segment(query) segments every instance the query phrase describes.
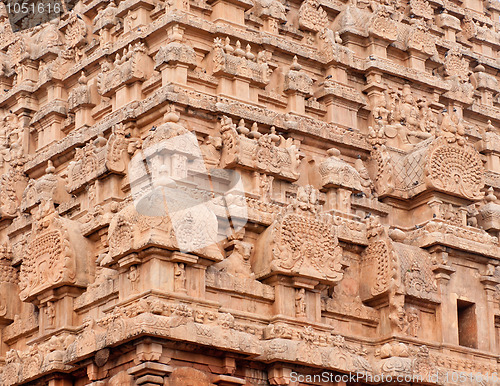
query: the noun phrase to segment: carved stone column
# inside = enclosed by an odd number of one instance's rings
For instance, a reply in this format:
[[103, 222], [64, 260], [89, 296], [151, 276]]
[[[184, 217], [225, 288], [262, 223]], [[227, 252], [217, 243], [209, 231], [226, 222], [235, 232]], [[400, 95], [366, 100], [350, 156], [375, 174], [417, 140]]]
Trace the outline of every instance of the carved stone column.
[[445, 247], [441, 246], [436, 246], [429, 249], [434, 261], [433, 271], [435, 275], [437, 283], [439, 296], [441, 300], [441, 305], [437, 312], [437, 318], [438, 322], [441, 327], [441, 338], [443, 343], [456, 344], [456, 331], [450, 328], [450, 320], [454, 320], [456, 317], [456, 310], [453, 306], [447, 286], [452, 274], [457, 271], [448, 262], [448, 254]]
[[[383, 77], [382, 73], [376, 70], [372, 70], [366, 74], [367, 84], [362, 91], [367, 94], [369, 105], [372, 106], [372, 112], [374, 107], [385, 104], [385, 100], [384, 91], [386, 90], [386, 86], [382, 82]], [[368, 123], [371, 125], [375, 125], [376, 123], [373, 119]], [[379, 118], [377, 117], [373, 117], [374, 119]]]
[[346, 81], [345, 82], [333, 80], [335, 78], [345, 79], [345, 71], [338, 69], [332, 75], [331, 71], [327, 69], [327, 79], [330, 75], [332, 78], [325, 80], [315, 95], [318, 100], [326, 104], [327, 112], [327, 121], [331, 123], [341, 125], [346, 127], [353, 128], [357, 126], [357, 115], [359, 110], [366, 102], [365, 97], [359, 92], [350, 86], [345, 85]]
[[50, 379], [47, 383], [48, 386], [71, 386], [73, 385], [73, 381], [70, 379], [66, 379], [59, 375], [55, 375], [52, 379]]
[[237, 386], [244, 385], [248, 382], [244, 379], [228, 375], [217, 375], [213, 378], [212, 382], [217, 385], [220, 386]]
[[459, 19], [449, 14], [445, 8], [443, 13], [436, 18], [436, 24], [440, 27], [445, 31], [445, 39], [452, 42], [456, 42], [456, 33], [461, 31], [461, 24]]
[[268, 370], [268, 378], [270, 385], [274, 385], [298, 386], [298, 382], [291, 382], [291, 375], [292, 369], [284, 364], [278, 363], [274, 363]]
[[28, 58], [24, 58], [19, 64], [16, 69], [18, 73], [17, 83], [20, 83], [27, 80], [36, 83], [38, 80], [38, 63]]
[[133, 367], [128, 370], [128, 374], [133, 375], [135, 379], [136, 385], [145, 386], [164, 386], [164, 377], [168, 376], [172, 372], [172, 368], [171, 366], [155, 362], [147, 361]]
[[496, 330], [495, 325], [495, 310], [497, 302], [496, 295], [496, 288], [500, 283], [500, 279], [492, 275], [494, 272], [494, 268], [495, 267], [491, 266], [492, 272], [487, 272], [480, 277], [480, 281], [483, 285], [486, 293], [487, 305], [488, 323], [487, 323], [489, 330], [489, 350], [493, 352], [497, 352]]
[[164, 378], [169, 376], [173, 369], [170, 365], [166, 364], [170, 361], [170, 357], [162, 358], [163, 350], [162, 345], [153, 341], [147, 339], [136, 346], [136, 356], [135, 360], [136, 366], [132, 367], [127, 370], [127, 373], [133, 376], [137, 385], [152, 386], [160, 386], [164, 385]]
[[218, 23], [228, 24], [232, 24], [240, 28], [245, 26], [245, 11], [253, 7], [253, 2], [246, 0], [211, 0], [207, 2], [212, 6], [212, 12], [211, 17], [213, 22]]

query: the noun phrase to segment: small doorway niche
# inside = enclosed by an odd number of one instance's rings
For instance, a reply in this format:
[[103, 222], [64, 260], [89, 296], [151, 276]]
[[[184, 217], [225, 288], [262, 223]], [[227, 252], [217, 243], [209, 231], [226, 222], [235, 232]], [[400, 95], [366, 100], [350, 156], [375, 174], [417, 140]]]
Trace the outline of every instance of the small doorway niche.
[[458, 331], [459, 341], [459, 345], [471, 348], [477, 348], [477, 330], [476, 307], [475, 303], [468, 302], [463, 300], [457, 300]]

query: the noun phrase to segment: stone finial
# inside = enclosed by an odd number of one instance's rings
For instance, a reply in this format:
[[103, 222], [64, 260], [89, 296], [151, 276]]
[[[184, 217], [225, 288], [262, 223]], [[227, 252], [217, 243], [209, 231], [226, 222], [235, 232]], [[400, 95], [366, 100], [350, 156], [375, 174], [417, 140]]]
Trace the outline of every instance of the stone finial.
[[178, 114], [175, 110], [175, 107], [172, 105], [170, 105], [168, 111], [164, 116], [165, 122], [172, 122], [176, 123], [180, 120], [180, 116]]
[[336, 43], [338, 44], [342, 44], [343, 42], [342, 38], [341, 38], [339, 33], [337, 30], [334, 34], [334, 38]]
[[495, 196], [493, 187], [490, 186], [488, 189], [488, 193], [485, 199], [488, 202], [495, 202], [497, 199], [497, 197]]
[[241, 119], [239, 122], [237, 129], [238, 133], [243, 135], [247, 135], [250, 131], [245, 125], [245, 123], [244, 119]]
[[248, 43], [246, 47], [245, 57], [249, 60], [253, 60], [255, 59], [255, 55], [251, 52], [251, 47]]
[[82, 71], [80, 76], [78, 80], [78, 83], [82, 85], [86, 85], [87, 83], [87, 79], [85, 75], [84, 71]]
[[48, 162], [48, 165], [46, 169], [45, 170], [46, 173], [49, 174], [53, 174], [55, 171], [55, 166], [54, 168], [53, 163], [50, 159]]
[[492, 124], [491, 120], [488, 120], [487, 123], [486, 132], [493, 132], [494, 130], [494, 126]]
[[278, 143], [280, 139], [278, 135], [276, 133], [276, 129], [273, 125], [270, 130], [270, 134], [269, 135], [272, 142], [276, 144]]
[[241, 47], [241, 42], [238, 40], [236, 43], [236, 47], [234, 51], [234, 55], [240, 57], [241, 57], [245, 56], [245, 52]]
[[234, 48], [231, 46], [230, 42], [230, 38], [228, 37], [226, 37], [225, 42], [224, 51], [228, 54], [230, 54], [234, 52]]
[[397, 242], [399, 242], [403, 241], [406, 237], [406, 236], [405, 232], [398, 228], [394, 228], [389, 231], [389, 237], [393, 240]]
[[303, 68], [302, 67], [298, 62], [298, 59], [296, 55], [293, 57], [293, 61], [291, 66], [290, 69], [294, 71], [299, 71]]
[[258, 126], [256, 122], [254, 122], [251, 128], [251, 130], [249, 134], [248, 133], [248, 137], [254, 139], [258, 140], [261, 136], [262, 135], [258, 130]]

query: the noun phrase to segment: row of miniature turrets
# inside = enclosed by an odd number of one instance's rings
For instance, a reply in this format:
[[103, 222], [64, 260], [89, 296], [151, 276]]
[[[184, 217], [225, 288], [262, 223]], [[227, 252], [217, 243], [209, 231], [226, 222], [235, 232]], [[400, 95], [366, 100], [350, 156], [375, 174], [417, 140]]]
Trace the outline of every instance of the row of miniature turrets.
[[229, 37], [226, 37], [225, 41], [225, 45], [223, 47], [224, 51], [226, 54], [230, 54], [239, 57], [244, 57], [249, 60], [253, 60], [257, 57], [251, 52], [251, 48], [250, 44], [246, 44], [246, 50], [241, 49], [241, 42], [238, 40], [236, 41], [235, 48], [231, 46]]

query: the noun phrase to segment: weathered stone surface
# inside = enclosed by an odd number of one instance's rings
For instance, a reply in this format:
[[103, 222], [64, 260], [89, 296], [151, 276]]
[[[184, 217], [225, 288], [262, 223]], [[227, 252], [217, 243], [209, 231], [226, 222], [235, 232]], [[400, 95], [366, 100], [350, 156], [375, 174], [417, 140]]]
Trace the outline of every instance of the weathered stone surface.
[[232, 385], [312, 385], [320, 367], [334, 375], [365, 374], [358, 384], [403, 384], [401, 377], [410, 376], [412, 384], [476, 384], [474, 377], [462, 382], [458, 372], [481, 374], [484, 385], [495, 385], [500, 350], [500, 245], [500, 105], [499, 92], [500, 6], [494, 1], [403, 1], [161, 0], [82, 0], [68, 13], [30, 29], [13, 32], [4, 3], [0, 7], [0, 384], [225, 386]]

